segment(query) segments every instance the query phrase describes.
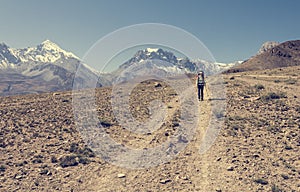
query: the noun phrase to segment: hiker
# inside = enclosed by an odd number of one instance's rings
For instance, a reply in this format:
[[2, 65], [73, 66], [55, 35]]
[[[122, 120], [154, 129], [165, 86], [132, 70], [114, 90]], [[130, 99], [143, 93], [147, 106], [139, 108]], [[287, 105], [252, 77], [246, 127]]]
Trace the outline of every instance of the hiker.
[[201, 71], [198, 73], [197, 80], [198, 95], [198, 99], [200, 102], [200, 98], [202, 102], [204, 98], [204, 93], [203, 95], [205, 83], [204, 77], [204, 73], [205, 72]]

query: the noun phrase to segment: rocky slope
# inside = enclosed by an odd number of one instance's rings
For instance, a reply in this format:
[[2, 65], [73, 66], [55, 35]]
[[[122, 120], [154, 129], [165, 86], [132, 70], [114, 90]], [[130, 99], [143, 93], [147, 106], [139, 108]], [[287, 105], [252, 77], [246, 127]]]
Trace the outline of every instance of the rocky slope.
[[268, 41], [264, 43], [259, 50], [257, 54], [261, 54], [267, 51], [280, 44], [280, 43], [272, 41]]
[[294, 41], [289, 41], [279, 44], [280, 45], [273, 44], [270, 46], [264, 47], [262, 53], [259, 54], [242, 63], [241, 65], [236, 66], [232, 68], [225, 72], [238, 72], [245, 71], [260, 70], [292, 66], [296, 66], [300, 65], [300, 40], [296, 40]]

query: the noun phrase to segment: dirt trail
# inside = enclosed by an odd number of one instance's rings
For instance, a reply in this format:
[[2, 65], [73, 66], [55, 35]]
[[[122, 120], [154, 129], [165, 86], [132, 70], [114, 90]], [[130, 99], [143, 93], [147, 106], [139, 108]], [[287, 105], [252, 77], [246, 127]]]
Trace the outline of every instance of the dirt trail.
[[[200, 117], [199, 118], [198, 125], [195, 131], [195, 135], [184, 150], [170, 162], [154, 167], [146, 169], [136, 169], [130, 170], [107, 164], [100, 169], [96, 171], [96, 176], [90, 180], [89, 188], [85, 188], [85, 190], [96, 191], [196, 191], [205, 192], [212, 191], [209, 180], [210, 176], [209, 169], [212, 161], [209, 155], [199, 153], [199, 149], [207, 128], [209, 124], [211, 108], [209, 98], [209, 93], [205, 92], [205, 100], [197, 102]], [[174, 114], [181, 106], [181, 102], [178, 102], [178, 98], [174, 98], [168, 105], [173, 107], [168, 109], [168, 112], [166, 117], [166, 121], [172, 119]], [[187, 95], [197, 97], [195, 89], [190, 89], [184, 93]], [[123, 173], [127, 176], [124, 178], [117, 178], [118, 173]]]
[[[192, 181], [195, 185], [195, 189], [193, 190], [206, 192], [211, 191], [209, 183], [209, 167], [212, 162], [207, 153], [203, 154], [199, 154], [199, 150], [201, 143], [205, 136], [208, 125], [209, 125], [211, 108], [209, 100], [210, 96], [209, 90], [207, 87], [204, 92], [204, 101], [198, 101], [198, 112], [199, 118], [198, 123], [193, 141], [189, 145], [190, 150], [193, 152], [193, 155], [185, 159], [188, 165], [190, 165], [189, 169], [192, 169], [193, 166], [199, 166], [200, 172], [196, 174], [190, 175]], [[174, 107], [172, 111], [176, 111], [180, 106], [180, 104], [174, 100], [170, 104]], [[194, 89], [189, 89], [185, 94], [189, 94], [197, 96], [194, 92]], [[171, 116], [168, 117], [171, 118]], [[175, 113], [170, 113], [173, 114]]]

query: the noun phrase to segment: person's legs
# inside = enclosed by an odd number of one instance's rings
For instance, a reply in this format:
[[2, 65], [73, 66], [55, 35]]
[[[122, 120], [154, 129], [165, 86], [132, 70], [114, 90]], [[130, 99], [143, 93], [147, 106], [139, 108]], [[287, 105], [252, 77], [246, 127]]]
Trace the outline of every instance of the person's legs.
[[204, 91], [204, 86], [201, 86], [201, 98], [202, 102], [204, 98], [203, 89]]
[[199, 85], [198, 87], [198, 100], [200, 100], [200, 91], [201, 87]]

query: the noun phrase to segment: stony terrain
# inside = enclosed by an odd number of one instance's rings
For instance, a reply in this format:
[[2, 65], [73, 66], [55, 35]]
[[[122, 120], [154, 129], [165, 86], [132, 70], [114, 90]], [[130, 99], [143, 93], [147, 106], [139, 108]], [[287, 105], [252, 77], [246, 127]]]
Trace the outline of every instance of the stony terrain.
[[[76, 128], [72, 111], [72, 92], [63, 92], [5, 97], [0, 97], [0, 191], [206, 191], [297, 191], [300, 187], [300, 159], [299, 155], [300, 143], [299, 127], [300, 107], [299, 73], [300, 67], [290, 67], [269, 70], [238, 73], [223, 75], [227, 91], [227, 113], [225, 117], [225, 122], [216, 141], [209, 151], [203, 155], [199, 155], [199, 146], [209, 122], [212, 99], [208, 93], [204, 102], [199, 102], [200, 122], [194, 138], [182, 152], [169, 162], [152, 168], [142, 169], [127, 169], [112, 165], [97, 157], [83, 142]], [[179, 102], [177, 96], [172, 89], [162, 82], [147, 81], [137, 86], [131, 96], [131, 111], [135, 117], [144, 120], [150, 115], [146, 107], [152, 99], [161, 99], [168, 107], [169, 117], [161, 128], [152, 134], [133, 134], [121, 128], [113, 117], [110, 104], [111, 88], [98, 88], [97, 93], [98, 116], [107, 128], [107, 133], [117, 141], [132, 147], [152, 147], [165, 141], [176, 131]]]

